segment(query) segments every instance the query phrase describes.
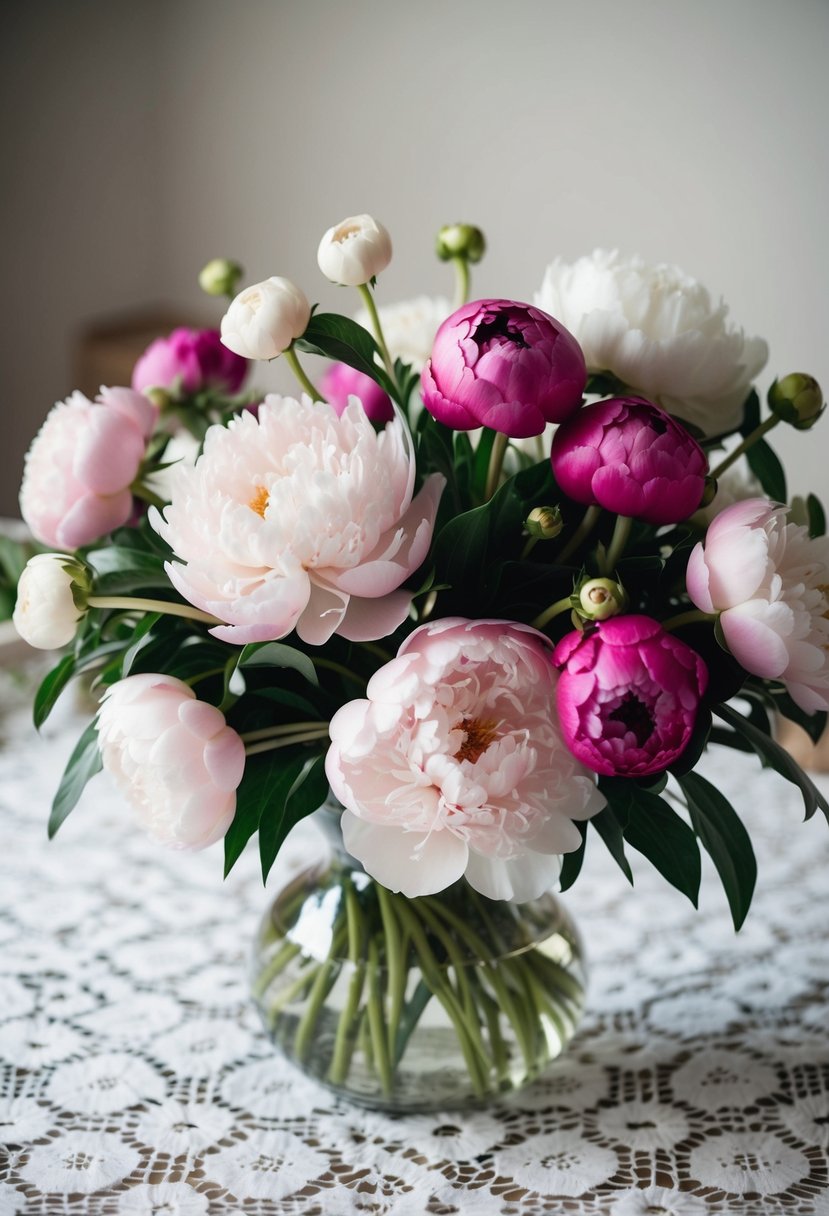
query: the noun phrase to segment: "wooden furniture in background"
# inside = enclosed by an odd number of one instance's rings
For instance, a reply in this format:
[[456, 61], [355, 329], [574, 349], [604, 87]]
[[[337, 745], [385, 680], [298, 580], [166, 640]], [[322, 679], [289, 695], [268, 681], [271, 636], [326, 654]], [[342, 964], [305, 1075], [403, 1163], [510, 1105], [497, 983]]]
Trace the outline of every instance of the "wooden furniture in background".
[[80, 390], [90, 396], [94, 396], [102, 385], [130, 385], [133, 365], [153, 339], [169, 334], [173, 329], [183, 326], [199, 328], [217, 324], [215, 320], [169, 308], [157, 307], [131, 312], [89, 325], [79, 333], [73, 354], [74, 372], [73, 381]]

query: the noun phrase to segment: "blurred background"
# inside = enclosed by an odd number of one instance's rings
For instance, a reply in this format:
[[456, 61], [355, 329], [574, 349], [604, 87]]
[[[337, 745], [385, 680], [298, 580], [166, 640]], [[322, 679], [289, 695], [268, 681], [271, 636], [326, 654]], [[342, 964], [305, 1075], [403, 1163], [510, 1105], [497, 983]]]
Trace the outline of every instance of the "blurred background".
[[[231, 256], [245, 264], [247, 282], [280, 273], [298, 282], [312, 301], [352, 313], [359, 299], [321, 279], [315, 252], [322, 231], [349, 214], [371, 211], [392, 231], [396, 255], [378, 290], [381, 304], [424, 293], [452, 295], [449, 273], [432, 255], [434, 233], [445, 221], [470, 220], [486, 231], [490, 251], [475, 276], [473, 292], [530, 300], [555, 254], [575, 258], [599, 245], [678, 264], [728, 301], [737, 324], [770, 340], [771, 359], [760, 386], [792, 370], [810, 371], [829, 390], [826, 289], [829, 278], [829, 241], [826, 234], [829, 5], [825, 0], [694, 0], [582, 0], [422, 0], [406, 6], [366, 0], [337, 4], [323, 0], [133, 0], [6, 0], [0, 9], [5, 187], [0, 202], [6, 312], [0, 332], [0, 398], [4, 428], [0, 464], [0, 515], [15, 515], [24, 452], [47, 411], [109, 359], [119, 366], [156, 331], [180, 323], [218, 323], [222, 307], [198, 292], [196, 273], [213, 255]], [[780, 427], [774, 442], [786, 462], [792, 490], [829, 493], [829, 423], [805, 435]], [[278, 365], [255, 377], [264, 386], [288, 385]]]

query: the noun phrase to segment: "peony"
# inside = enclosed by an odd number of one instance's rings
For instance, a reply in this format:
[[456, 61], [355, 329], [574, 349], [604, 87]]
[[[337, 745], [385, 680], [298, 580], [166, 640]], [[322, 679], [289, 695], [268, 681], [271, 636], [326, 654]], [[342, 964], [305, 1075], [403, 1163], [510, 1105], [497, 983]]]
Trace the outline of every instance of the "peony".
[[769, 348], [761, 338], [749, 338], [728, 319], [728, 308], [722, 300], [714, 306], [706, 288], [677, 267], [664, 264], [649, 267], [641, 257], [622, 257], [619, 253], [599, 250], [570, 264], [557, 258], [548, 268], [534, 303], [560, 319], [580, 342], [589, 370], [610, 373], [631, 389], [655, 402], [712, 436], [739, 428], [751, 383], [766, 363]]
[[660, 408], [639, 398], [614, 398], [585, 406], [558, 428], [553, 439], [551, 457], [555, 477], [562, 490], [577, 502], [594, 505], [655, 524], [675, 523], [690, 516], [699, 506], [704, 492], [708, 459], [691, 435]]
[[602, 622], [589, 631], [568, 633], [555, 647], [554, 662], [561, 668], [556, 697], [563, 736], [575, 757], [600, 774], [639, 778], [665, 769], [683, 753], [694, 730], [698, 706], [709, 676], [705, 664], [694, 650], [662, 629], [658, 622], [642, 615], [621, 615]]
[[548, 422], [560, 422], [579, 407], [586, 382], [585, 364], [577, 343], [562, 325], [536, 308], [508, 300], [481, 300], [464, 305], [443, 322], [437, 334], [430, 359], [422, 373], [423, 404], [436, 419], [457, 430], [471, 430], [483, 425], [517, 439], [541, 434]]
[[211, 329], [177, 328], [168, 337], [161, 337], [153, 341], [136, 363], [132, 377], [132, 387], [139, 391], [155, 388], [162, 388], [185, 396], [211, 389], [232, 395], [239, 391], [247, 373], [247, 361], [223, 345], [219, 332]]
[[[437, 331], [452, 310], [449, 301], [442, 297], [419, 296], [413, 299], [377, 307], [387, 347], [393, 360], [399, 358], [415, 370], [420, 373], [430, 357]], [[371, 330], [371, 319], [366, 309], [360, 309], [353, 318], [366, 329]]]
[[74, 639], [78, 623], [85, 614], [85, 610], [76, 606], [74, 589], [87, 590], [89, 584], [83, 566], [69, 555], [50, 553], [36, 555], [29, 560], [18, 581], [16, 604], [12, 621], [20, 636], [31, 646], [41, 649], [55, 649], [65, 646]]
[[221, 322], [221, 341], [229, 350], [246, 359], [269, 360], [281, 355], [307, 328], [311, 315], [311, 308], [303, 292], [286, 278], [273, 276], [263, 282], [247, 287], [232, 300]]
[[319, 245], [317, 257], [320, 270], [332, 282], [347, 286], [360, 286], [368, 283], [385, 269], [391, 260], [392, 252], [391, 238], [385, 227], [369, 215], [364, 214], [347, 218], [326, 231]]
[[164, 844], [177, 849], [202, 849], [224, 836], [234, 818], [237, 789], [242, 777], [245, 760], [244, 745], [239, 735], [225, 723], [224, 715], [210, 704], [197, 700], [192, 689], [179, 680], [162, 674], [138, 674], [113, 684], [104, 696], [97, 718], [98, 741], [104, 766], [133, 807], [147, 832]]
[[295, 626], [303, 641], [320, 646], [335, 632], [352, 640], [372, 640], [391, 633], [407, 617], [412, 595], [400, 586], [420, 565], [428, 552], [444, 478], [433, 473], [414, 497], [415, 465], [408, 431], [397, 417], [378, 434], [358, 402], [352, 401], [339, 418], [331, 405], [270, 395], [255, 416], [248, 412], [207, 431], [203, 453], [194, 467], [175, 470], [170, 504], [162, 516], [151, 511], [152, 523], [179, 560], [166, 566], [171, 581], [186, 600], [226, 622], [210, 631], [223, 640], [239, 644], [285, 637]]
[[782, 681], [795, 702], [807, 713], [829, 709], [829, 540], [826, 536], [811, 539], [805, 526], [786, 522], [786, 509], [760, 497], [741, 501], [721, 511], [710, 525], [705, 540], [693, 548], [686, 571], [688, 595], [703, 612], [719, 613], [720, 626], [729, 650], [747, 671], [767, 679]]
[[464, 876], [473, 887], [489, 898], [524, 901], [539, 896], [557, 880], [561, 854], [579, 848], [581, 836], [573, 821], [588, 819], [605, 805], [592, 777], [564, 747], [554, 708], [556, 676], [547, 639], [532, 628], [507, 621], [448, 619], [421, 626], [402, 645], [396, 658], [377, 671], [368, 684], [367, 699], [347, 703], [332, 717], [326, 771], [333, 792], [346, 808], [341, 822], [346, 846], [380, 884], [411, 897], [437, 892]]
[[130, 486], [137, 475], [156, 419], [156, 410], [146, 397], [128, 388], [104, 388], [94, 403], [79, 392], [53, 407], [27, 453], [20, 499], [21, 514], [36, 538], [47, 545], [72, 549], [88, 544], [129, 521], [134, 506]]
[[351, 397], [356, 397], [371, 421], [377, 423], [389, 422], [394, 416], [393, 406], [388, 395], [377, 382], [368, 375], [355, 369], [344, 363], [337, 362], [328, 367], [321, 381], [321, 391], [340, 417]]

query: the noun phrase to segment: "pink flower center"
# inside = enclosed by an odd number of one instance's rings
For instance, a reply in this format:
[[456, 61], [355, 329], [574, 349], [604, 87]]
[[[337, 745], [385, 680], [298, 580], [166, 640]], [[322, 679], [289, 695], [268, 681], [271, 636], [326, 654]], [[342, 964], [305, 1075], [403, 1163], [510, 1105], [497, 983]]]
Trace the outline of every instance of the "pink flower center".
[[467, 760], [471, 763], [475, 763], [497, 737], [497, 723], [495, 719], [468, 718], [464, 717], [456, 728], [465, 731], [465, 738], [454, 758], [459, 761]]
[[622, 699], [620, 703], [607, 717], [611, 720], [621, 722], [625, 728], [633, 733], [638, 746], [642, 748], [654, 731], [654, 720], [649, 707], [633, 692], [628, 692]]

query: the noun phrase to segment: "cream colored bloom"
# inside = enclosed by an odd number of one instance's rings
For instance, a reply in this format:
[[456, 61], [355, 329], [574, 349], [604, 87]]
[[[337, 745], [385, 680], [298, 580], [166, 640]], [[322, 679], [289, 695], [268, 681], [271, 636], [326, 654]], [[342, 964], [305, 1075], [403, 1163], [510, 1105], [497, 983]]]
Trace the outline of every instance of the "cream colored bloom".
[[347, 286], [359, 286], [367, 283], [382, 272], [390, 262], [392, 254], [391, 238], [385, 227], [368, 214], [347, 217], [337, 225], [327, 230], [320, 243], [317, 256], [320, 269], [330, 281]]
[[[399, 358], [420, 373], [430, 357], [437, 329], [453, 310], [450, 302], [442, 297], [429, 297], [425, 295], [392, 304], [378, 306], [378, 312], [387, 346], [393, 359]], [[366, 309], [360, 309], [353, 318], [371, 332], [371, 320]]]
[[247, 287], [232, 300], [221, 322], [221, 339], [223, 344], [236, 354], [249, 359], [270, 360], [284, 352], [295, 338], [300, 337], [308, 326], [311, 314], [310, 306], [303, 292], [287, 278], [273, 276], [264, 281]]
[[31, 646], [41, 649], [56, 649], [66, 645], [74, 639], [78, 623], [86, 613], [75, 605], [73, 586], [85, 581], [83, 567], [71, 556], [57, 553], [37, 554], [29, 560], [18, 581], [17, 598], [12, 621], [19, 635]]

